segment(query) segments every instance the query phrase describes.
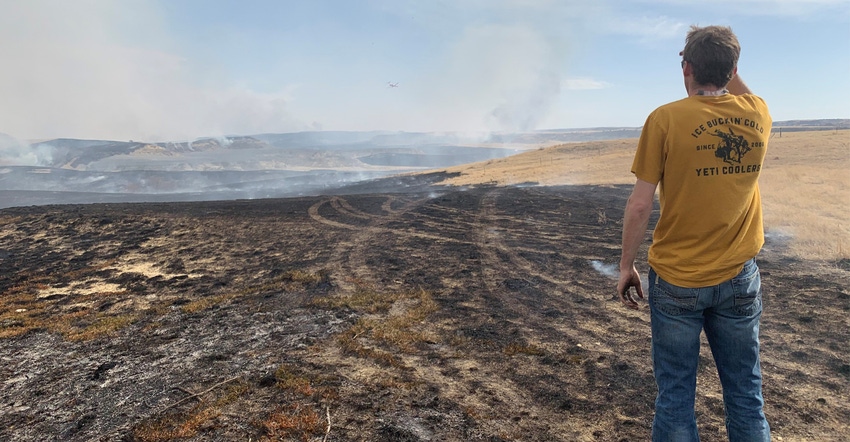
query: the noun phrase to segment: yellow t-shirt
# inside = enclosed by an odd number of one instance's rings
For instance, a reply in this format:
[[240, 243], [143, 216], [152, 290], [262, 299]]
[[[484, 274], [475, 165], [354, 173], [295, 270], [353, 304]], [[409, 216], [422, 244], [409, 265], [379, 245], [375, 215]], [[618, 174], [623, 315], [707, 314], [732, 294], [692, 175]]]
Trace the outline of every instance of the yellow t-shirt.
[[737, 275], [746, 261], [757, 255], [764, 242], [761, 202], [757, 180], [764, 160], [772, 123], [766, 104], [760, 97], [751, 94], [739, 95], [726, 94], [721, 96], [693, 96], [661, 106], [650, 114], [642, 130], [632, 169], [637, 178], [652, 183], [658, 183], [661, 213], [653, 234], [653, 242], [649, 251], [649, 265], [665, 280], [681, 287], [703, 287], [719, 284]]

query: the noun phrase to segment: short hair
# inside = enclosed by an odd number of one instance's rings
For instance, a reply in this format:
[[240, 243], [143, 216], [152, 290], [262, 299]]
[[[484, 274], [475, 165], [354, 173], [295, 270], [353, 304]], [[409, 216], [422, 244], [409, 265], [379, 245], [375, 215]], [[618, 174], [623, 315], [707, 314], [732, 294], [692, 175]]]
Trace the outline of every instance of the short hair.
[[686, 37], [686, 43], [683, 52], [683, 59], [691, 65], [695, 81], [702, 85], [713, 85], [717, 87], [725, 87], [733, 77], [740, 53], [740, 46], [737, 38], [730, 27], [716, 26], [699, 27], [693, 24]]

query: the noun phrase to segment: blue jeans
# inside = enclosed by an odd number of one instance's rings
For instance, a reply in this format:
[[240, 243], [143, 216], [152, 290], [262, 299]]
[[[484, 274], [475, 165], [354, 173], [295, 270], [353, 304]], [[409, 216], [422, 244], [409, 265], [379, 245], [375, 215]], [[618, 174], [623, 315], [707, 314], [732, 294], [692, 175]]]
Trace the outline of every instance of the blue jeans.
[[700, 349], [700, 332], [704, 330], [714, 358], [723, 390], [727, 433], [730, 441], [770, 441], [770, 429], [763, 412], [762, 381], [759, 356], [759, 322], [762, 310], [761, 284], [758, 266], [753, 258], [745, 264], [742, 271], [730, 280], [715, 286], [700, 288], [683, 288], [667, 283], [651, 270], [648, 283], [651, 318], [653, 368], [658, 388], [652, 432], [652, 442], [699, 441], [694, 410], [697, 371]]

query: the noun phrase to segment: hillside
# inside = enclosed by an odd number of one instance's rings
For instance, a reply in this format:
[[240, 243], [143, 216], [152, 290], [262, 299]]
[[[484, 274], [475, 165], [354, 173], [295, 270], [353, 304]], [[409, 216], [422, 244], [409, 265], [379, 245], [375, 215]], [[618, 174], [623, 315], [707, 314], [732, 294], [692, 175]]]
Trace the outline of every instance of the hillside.
[[[850, 181], [846, 172], [850, 167], [850, 130], [834, 130], [791, 132], [780, 135], [775, 131], [769, 143], [767, 156], [760, 179], [767, 232], [790, 248], [789, 253], [800, 258], [834, 260], [850, 257]], [[491, 160], [443, 169], [452, 176], [441, 183], [456, 186], [467, 186], [479, 183], [502, 186], [525, 185], [565, 185], [582, 184], [603, 185], [620, 184], [633, 185], [634, 178], [630, 171], [637, 139], [625, 139], [596, 142], [566, 144], [525, 152], [508, 158]]]
[[[193, 141], [163, 142], [62, 139], [44, 140], [27, 143], [0, 133], [0, 207], [70, 203], [192, 201], [251, 199], [315, 195], [354, 183], [409, 172], [419, 172], [509, 157], [519, 153], [566, 143], [578, 150], [605, 145], [594, 143], [636, 138], [641, 128], [598, 128], [542, 130], [522, 133], [463, 134], [451, 133], [371, 132], [307, 132], [202, 138]], [[787, 132], [802, 130], [834, 130], [850, 126], [850, 119], [777, 121], [774, 126]], [[606, 179], [620, 180], [624, 175], [613, 170]], [[588, 171], [572, 167], [571, 174], [587, 175]]]

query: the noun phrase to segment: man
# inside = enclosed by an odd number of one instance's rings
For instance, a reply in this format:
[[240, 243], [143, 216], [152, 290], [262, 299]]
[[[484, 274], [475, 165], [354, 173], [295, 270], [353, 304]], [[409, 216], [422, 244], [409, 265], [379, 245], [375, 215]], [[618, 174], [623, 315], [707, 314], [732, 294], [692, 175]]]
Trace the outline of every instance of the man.
[[619, 279], [617, 290], [623, 305], [638, 310], [638, 298], [645, 298], [640, 278], [634, 263], [648, 225], [657, 186], [661, 210], [649, 251], [648, 291], [651, 320], [653, 370], [658, 388], [652, 432], [652, 441], [699, 441], [694, 410], [701, 330], [705, 330], [721, 381], [726, 412], [726, 424], [729, 441], [770, 441], [769, 427], [763, 412], [758, 332], [762, 308], [759, 270], [754, 259], [764, 242], [758, 178], [773, 123], [764, 100], [752, 94], [736, 72], [740, 46], [730, 27], [692, 27], [687, 36], [681, 63], [687, 98], [663, 105], [650, 114], [643, 128], [632, 167], [637, 180], [625, 209]]

